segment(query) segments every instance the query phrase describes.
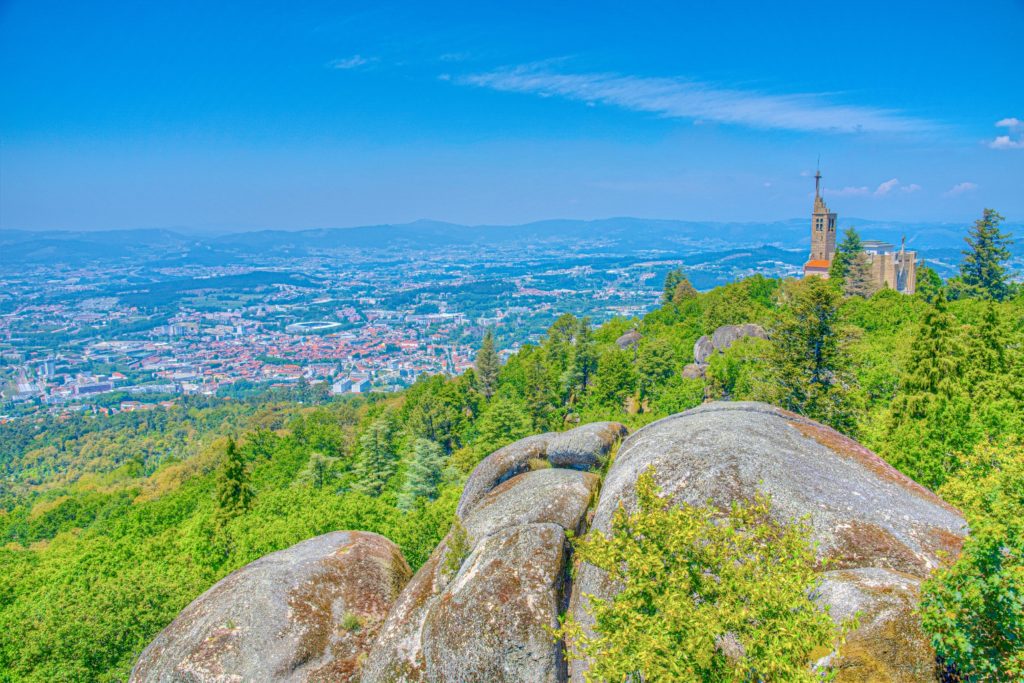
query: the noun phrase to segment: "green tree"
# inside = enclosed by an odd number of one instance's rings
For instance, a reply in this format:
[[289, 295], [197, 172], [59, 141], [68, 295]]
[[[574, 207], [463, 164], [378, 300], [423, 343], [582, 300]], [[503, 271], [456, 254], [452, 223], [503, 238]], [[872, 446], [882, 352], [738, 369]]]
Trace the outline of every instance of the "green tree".
[[917, 268], [915, 277], [916, 283], [916, 293], [928, 303], [932, 303], [940, 296], [944, 296], [943, 290], [944, 286], [941, 278], [935, 270], [926, 266], [922, 265]]
[[591, 384], [597, 365], [596, 349], [588, 318], [578, 320], [578, 328], [573, 340], [571, 360], [569, 370], [569, 401], [570, 405], [575, 403], [584, 395]]
[[520, 399], [504, 396], [499, 394], [490, 402], [477, 423], [478, 437], [476, 448], [478, 455], [486, 455], [503, 446], [526, 436], [532, 433], [531, 420], [523, 403]]
[[768, 357], [769, 372], [773, 382], [772, 401], [785, 408], [820, 421], [846, 433], [854, 432], [856, 425], [856, 412], [853, 392], [855, 378], [850, 371], [849, 340], [839, 321], [840, 292], [828, 281], [820, 278], [810, 278], [787, 283], [786, 295], [789, 300], [771, 335], [772, 347]]
[[247, 511], [252, 503], [253, 493], [249, 483], [246, 463], [233, 438], [229, 438], [218, 475], [217, 492], [218, 513], [219, 519], [223, 522]]
[[686, 301], [692, 300], [699, 294], [692, 284], [684, 275], [675, 286], [671, 300], [673, 304], [679, 305]]
[[938, 487], [957, 466], [957, 453], [970, 450], [975, 437], [971, 432], [971, 409], [969, 397], [962, 383], [965, 354], [955, 319], [947, 312], [944, 300], [940, 296], [931, 307], [920, 325], [901, 375], [896, 395], [891, 404], [888, 432], [883, 450], [892, 464], [919, 482], [934, 488]]
[[769, 499], [758, 494], [753, 502], [737, 502], [724, 514], [711, 506], [670, 506], [660, 495], [650, 469], [637, 482], [637, 511], [631, 513], [621, 506], [614, 514], [610, 535], [593, 532], [575, 543], [577, 558], [607, 572], [608, 583], [622, 588], [612, 600], [590, 597], [585, 608], [594, 621], [592, 636], [570, 614], [554, 634], [565, 639], [568, 658], [589, 660], [588, 681], [820, 681], [822, 676], [812, 670], [815, 650], [829, 650], [842, 640], [842, 629], [836, 629], [829, 615], [810, 598], [820, 581], [815, 553], [808, 541], [809, 529], [803, 522], [783, 526], [772, 520]]
[[876, 292], [878, 288], [873, 275], [871, 262], [865, 251], [859, 251], [849, 257], [849, 261], [846, 267], [846, 273], [844, 281], [844, 293], [848, 296], [858, 296], [867, 298]]
[[1011, 235], [1000, 232], [1000, 224], [1004, 218], [993, 209], [985, 209], [982, 218], [974, 223], [966, 240], [968, 248], [963, 251], [964, 259], [960, 267], [960, 277], [956, 288], [960, 294], [1003, 301], [1010, 292], [1009, 275], [1005, 263], [1010, 257], [1009, 247], [1012, 243]]
[[604, 350], [599, 358], [598, 367], [593, 386], [592, 399], [598, 405], [612, 407], [617, 410], [622, 410], [627, 397], [633, 394], [635, 383], [634, 371], [627, 354], [613, 346]]
[[675, 354], [669, 341], [663, 338], [646, 338], [640, 342], [636, 366], [637, 383], [641, 399], [650, 397], [655, 391], [657, 386], [671, 376], [676, 370]]
[[850, 267], [859, 254], [863, 253], [863, 245], [859, 235], [853, 226], [844, 231], [844, 239], [838, 244], [830, 266], [829, 279], [842, 280], [847, 277]]
[[966, 681], [1024, 681], [1024, 448], [1019, 442], [1000, 446], [983, 442], [965, 460], [960, 475], [940, 488], [941, 495], [964, 512], [972, 530], [956, 562], [937, 571], [922, 587], [921, 613], [923, 626], [930, 634], [938, 655]]
[[489, 329], [484, 334], [482, 343], [475, 359], [476, 374], [481, 393], [489, 400], [497, 388], [498, 377], [501, 365], [500, 358], [497, 352], [493, 330]]
[[442, 479], [445, 462], [444, 452], [440, 445], [432, 441], [421, 438], [413, 442], [412, 458], [405, 476], [404, 484], [398, 499], [397, 506], [403, 510], [410, 510], [421, 497], [432, 501], [437, 496], [438, 488]]
[[379, 496], [391, 477], [395, 473], [397, 457], [394, 446], [394, 428], [389, 414], [385, 413], [373, 420], [359, 438], [359, 461], [354, 469], [355, 479], [351, 489], [369, 496]]
[[668, 272], [664, 281], [662, 299], [662, 303], [673, 303], [677, 288], [682, 282], [687, 280], [681, 269], [673, 269]]

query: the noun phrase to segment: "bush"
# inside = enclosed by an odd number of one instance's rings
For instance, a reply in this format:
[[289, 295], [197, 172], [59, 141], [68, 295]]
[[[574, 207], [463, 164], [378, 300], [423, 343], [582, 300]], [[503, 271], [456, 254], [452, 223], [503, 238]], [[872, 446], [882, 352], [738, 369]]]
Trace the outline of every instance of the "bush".
[[623, 507], [615, 513], [610, 537], [593, 532], [575, 544], [579, 559], [607, 572], [609, 580], [623, 587], [611, 601], [590, 597], [588, 611], [594, 622], [595, 635], [589, 636], [570, 614], [553, 634], [566, 640], [566, 656], [574, 660], [589, 659], [588, 681], [817, 681], [822, 676], [812, 670], [812, 661], [839, 645], [846, 626], [837, 629], [827, 613], [810, 599], [820, 580], [814, 550], [807, 540], [809, 530], [806, 524], [779, 525], [770, 516], [770, 499], [759, 496], [752, 502], [736, 503], [724, 514], [712, 507], [672, 507], [661, 498], [650, 469], [638, 478], [638, 512], [628, 514]]

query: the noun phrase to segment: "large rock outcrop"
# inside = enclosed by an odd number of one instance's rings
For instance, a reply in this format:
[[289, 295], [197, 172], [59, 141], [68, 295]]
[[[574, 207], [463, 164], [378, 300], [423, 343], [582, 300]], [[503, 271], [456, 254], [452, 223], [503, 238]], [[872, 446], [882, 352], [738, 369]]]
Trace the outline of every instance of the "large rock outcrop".
[[[664, 495], [679, 504], [714, 504], [724, 508], [735, 500], [751, 498], [757, 490], [772, 495], [773, 514], [782, 522], [807, 516], [820, 555], [832, 561], [819, 598], [838, 620], [861, 610], [861, 626], [832, 660], [841, 681], [887, 680], [900, 681], [934, 681], [934, 654], [911, 613], [920, 581], [939, 565], [943, 553], [956, 554], [966, 532], [966, 523], [957, 511], [928, 490], [904, 476], [858, 443], [819, 423], [762, 403], [711, 403], [648, 425], [625, 440], [606, 476], [589, 533], [607, 533], [617, 506], [635, 509], [637, 477], [650, 466]], [[582, 564], [572, 591], [570, 610], [584, 624], [589, 623], [586, 594], [608, 599], [616, 592], [599, 569]], [[582, 681], [586, 663], [573, 663], [572, 681]]]
[[768, 339], [768, 334], [760, 325], [749, 323], [738, 325], [724, 325], [719, 327], [710, 335], [704, 335], [695, 342], [694, 349], [694, 362], [685, 366], [683, 370], [683, 377], [688, 379], [704, 377], [710, 360], [714, 354], [723, 352], [738, 340], [750, 337], [762, 339]]
[[[458, 522], [398, 598], [364, 666], [364, 683], [392, 683], [396, 681], [467, 681], [553, 683], [564, 681], [567, 675], [560, 644], [553, 641], [548, 630], [557, 626], [557, 617], [568, 601], [567, 565], [570, 549], [565, 532], [581, 532], [598, 483], [597, 475], [581, 470], [605, 456], [626, 430], [619, 423], [595, 423], [564, 432], [530, 437], [503, 448], [483, 460], [470, 476], [457, 509]], [[530, 460], [562, 465], [532, 470]]]
[[412, 574], [399, 549], [390, 540], [370, 532], [352, 531], [325, 534], [263, 557], [230, 574], [194, 601], [144, 650], [129, 679], [134, 683], [215, 683], [259, 681], [359, 681], [362, 661], [394, 601]]

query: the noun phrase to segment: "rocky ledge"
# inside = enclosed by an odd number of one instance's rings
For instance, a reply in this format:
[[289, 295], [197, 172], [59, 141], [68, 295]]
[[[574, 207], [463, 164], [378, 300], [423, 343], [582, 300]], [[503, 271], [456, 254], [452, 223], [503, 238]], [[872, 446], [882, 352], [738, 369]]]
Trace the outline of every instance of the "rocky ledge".
[[839, 681], [935, 681], [934, 655], [913, 614], [920, 584], [944, 555], [956, 556], [967, 528], [961, 515], [931, 492], [908, 479], [858, 443], [822, 425], [771, 406], [755, 403], [711, 403], [646, 426], [622, 442], [598, 495], [599, 476], [588, 470], [600, 468], [627, 430], [617, 423], [595, 423], [564, 432], [532, 436], [498, 450], [480, 463], [467, 481], [452, 530], [412, 579], [396, 547], [376, 534], [337, 531], [260, 559], [220, 582], [188, 607], [144, 652], [131, 676], [133, 681], [446, 681], [584, 681], [586, 662], [568, 665], [548, 631], [566, 608], [586, 624], [586, 595], [613, 597], [614, 591], [594, 566], [581, 565], [570, 580], [571, 550], [566, 533], [606, 533], [617, 506], [634, 507], [636, 478], [650, 466], [665, 495], [677, 503], [726, 505], [760, 490], [772, 496], [773, 512], [781, 520], [806, 517], [828, 570], [816, 598], [838, 621], [859, 613], [859, 626], [840, 651], [828, 657]]

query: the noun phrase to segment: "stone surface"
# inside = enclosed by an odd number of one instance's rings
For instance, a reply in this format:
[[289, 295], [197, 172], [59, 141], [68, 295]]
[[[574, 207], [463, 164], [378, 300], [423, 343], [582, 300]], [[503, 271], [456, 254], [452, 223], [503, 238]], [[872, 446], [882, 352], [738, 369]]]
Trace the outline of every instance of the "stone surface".
[[529, 470], [531, 460], [548, 460], [554, 466], [578, 469], [589, 469], [598, 462], [627, 431], [624, 426], [616, 422], [602, 422], [583, 425], [564, 432], [553, 432], [526, 437], [502, 448], [483, 459], [469, 476], [458, 504], [456, 513], [460, 520], [465, 520], [470, 511], [490, 491], [502, 483]]
[[704, 335], [695, 342], [694, 351], [694, 363], [702, 365], [706, 365], [711, 356], [715, 350], [714, 344], [709, 336]]
[[[460, 519], [465, 530], [467, 558], [457, 557], [457, 533], [451, 531], [395, 602], [366, 661], [363, 676], [364, 683], [392, 683], [396, 681], [563, 681], [566, 669], [559, 649], [544, 629], [556, 623], [558, 611], [566, 602], [565, 580], [568, 549], [565, 530], [581, 531], [599, 478], [594, 474], [570, 469], [544, 468], [521, 472], [503, 480], [466, 505]], [[563, 435], [547, 435], [541, 440], [518, 442], [484, 459], [470, 476], [470, 481], [489, 482], [505, 477], [497, 473], [514, 470], [525, 451], [532, 457], [547, 457], [537, 447]], [[620, 429], [601, 422], [598, 429], [576, 428], [591, 436]], [[577, 443], [578, 434], [566, 443]]]
[[682, 377], [685, 379], [704, 379], [707, 366], [695, 363], [685, 365], [682, 371]]
[[467, 480], [457, 507], [457, 516], [463, 520], [472, 507], [492, 489], [507, 480], [530, 469], [529, 460], [546, 458], [547, 445], [555, 433], [547, 433], [527, 437], [506, 446], [484, 458], [474, 469]]
[[749, 323], [740, 325], [728, 325], [720, 326], [710, 336], [706, 335], [699, 338], [694, 347], [694, 363], [699, 366], [706, 366], [715, 352], [723, 351], [731, 346], [737, 340], [748, 337], [754, 337], [768, 340], [767, 332], [760, 325]]
[[632, 330], [620, 336], [615, 342], [618, 347], [623, 350], [637, 346], [642, 338], [642, 336], [637, 330]]
[[488, 493], [466, 517], [464, 525], [472, 544], [505, 528], [534, 523], [554, 523], [574, 533], [580, 531], [584, 517], [598, 483], [597, 475], [571, 470], [549, 468], [525, 473], [510, 479]]
[[361, 662], [395, 599], [412, 574], [397, 546], [384, 537], [363, 531], [328, 533], [264, 557], [227, 576], [194, 601], [144, 650], [130, 676], [132, 682], [217, 683], [236, 681], [359, 681]]
[[584, 425], [571, 430], [553, 435], [547, 446], [546, 455], [552, 466], [557, 467], [588, 470], [598, 465], [601, 458], [609, 453], [614, 444], [624, 437], [628, 432], [627, 427], [617, 422], [598, 422]]
[[463, 564], [458, 574], [446, 587], [425, 621], [423, 635], [426, 681], [467, 681], [553, 683], [563, 679], [564, 666], [560, 656], [560, 644], [553, 641], [546, 628], [556, 628], [566, 556], [566, 539], [564, 529], [555, 523], [517, 525], [483, 539]]
[[[635, 484], [640, 474], [651, 466], [664, 495], [677, 503], [728, 505], [734, 500], [751, 498], [757, 490], [772, 495], [773, 515], [787, 521], [808, 515], [812, 539], [818, 542], [819, 553], [832, 559], [834, 569], [881, 569], [920, 580], [939, 564], [941, 553], [957, 554], [967, 528], [961, 514], [929, 491], [903, 475], [858, 443], [809, 419], [760, 403], [711, 403], [656, 422], [634, 433], [623, 443], [604, 481], [590, 533], [609, 531], [612, 513], [620, 504], [635, 510]], [[574, 587], [570, 609], [582, 623], [587, 624], [585, 593], [607, 598], [614, 594], [599, 570], [583, 564]], [[882, 664], [895, 666], [891, 656], [864, 639], [864, 656], [875, 657]], [[583, 665], [572, 666], [573, 681], [583, 681]], [[893, 621], [885, 617], [877, 623], [886, 629]], [[838, 612], [845, 608], [822, 598]], [[927, 649], [927, 643], [914, 639], [919, 646]]]
[[831, 606], [830, 613], [837, 624], [858, 615], [859, 627], [848, 638], [837, 654], [829, 658], [829, 664], [837, 673], [835, 680], [841, 683], [853, 683], [863, 681], [890, 681], [901, 683], [937, 680], [935, 655], [915, 613], [919, 595], [920, 579], [908, 575], [878, 568], [863, 568], [827, 572], [819, 591], [822, 601]]

